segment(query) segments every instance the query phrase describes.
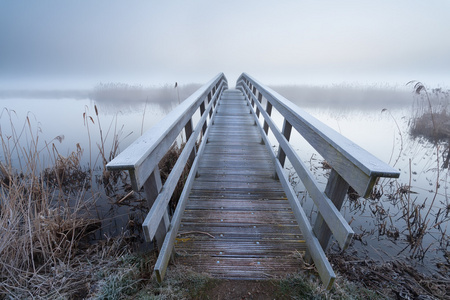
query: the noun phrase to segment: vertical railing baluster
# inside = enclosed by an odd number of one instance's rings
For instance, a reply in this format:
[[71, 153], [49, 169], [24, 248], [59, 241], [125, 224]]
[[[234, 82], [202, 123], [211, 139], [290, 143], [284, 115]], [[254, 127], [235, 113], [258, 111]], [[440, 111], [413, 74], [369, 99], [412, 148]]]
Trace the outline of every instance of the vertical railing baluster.
[[[212, 98], [212, 96], [211, 92], [209, 93], [208, 94], [208, 104], [209, 104]], [[212, 108], [209, 112], [209, 118], [213, 117], [212, 116], [212, 110], [213, 112]]]
[[[285, 119], [284, 120], [282, 131], [282, 133], [288, 142], [290, 139], [292, 129], [292, 125]], [[282, 167], [284, 167], [286, 155], [283, 149], [279, 145], [278, 152], [278, 160], [279, 160]]]
[[[259, 103], [261, 103], [262, 99], [262, 95], [258, 90], [258, 98], [257, 98]], [[259, 106], [256, 108], [256, 114], [259, 119], [260, 114], [259, 107]], [[253, 89], [256, 91], [256, 88]]]
[[[333, 168], [330, 173], [328, 181], [324, 192], [330, 199], [339, 211], [341, 208], [343, 203], [349, 187], [349, 185]], [[332, 234], [328, 226], [325, 222], [323, 218], [319, 212], [313, 229], [323, 249], [326, 250], [327, 248]]]
[[221, 100], [217, 97], [215, 97], [214, 103], [211, 111], [210, 112], [211, 116], [212, 114], [212, 109], [213, 111], [216, 107], [216, 106], [220, 105], [219, 100]]
[[[186, 142], [188, 141], [193, 131], [193, 125], [192, 118], [186, 123], [185, 128]], [[192, 165], [193, 160], [194, 161], [196, 153], [196, 147], [194, 146], [192, 151], [191, 153], [188, 161], [189, 165]]]
[[[269, 117], [271, 116], [272, 110], [272, 104], [268, 101], [267, 100], [266, 111]], [[267, 136], [268, 132], [269, 126], [266, 120], [264, 122], [264, 128], [263, 126], [264, 131], [266, 134]]]
[[[161, 179], [159, 168], [157, 165], [156, 167], [149, 177], [145, 182], [143, 186], [146, 196], [147, 204], [150, 209], [158, 196], [162, 188], [162, 184]], [[170, 223], [168, 212], [168, 208], [167, 208], [159, 225], [154, 238], [159, 252], [160, 250], [169, 227]]]
[[[200, 105], [200, 118], [202, 117], [205, 111], [205, 101], [203, 101]], [[202, 127], [202, 135], [204, 135], [206, 131], [207, 127], [207, 120], [205, 120], [205, 122]]]
[[[331, 200], [338, 210], [340, 210], [342, 206], [349, 187], [349, 185], [333, 168], [330, 173], [328, 181], [324, 192]], [[317, 238], [323, 250], [326, 251], [328, 247], [329, 242], [331, 238], [332, 234], [328, 226], [319, 211], [313, 227], [313, 231]], [[312, 263], [312, 258], [309, 252], [307, 250], [305, 257], [305, 261]]]

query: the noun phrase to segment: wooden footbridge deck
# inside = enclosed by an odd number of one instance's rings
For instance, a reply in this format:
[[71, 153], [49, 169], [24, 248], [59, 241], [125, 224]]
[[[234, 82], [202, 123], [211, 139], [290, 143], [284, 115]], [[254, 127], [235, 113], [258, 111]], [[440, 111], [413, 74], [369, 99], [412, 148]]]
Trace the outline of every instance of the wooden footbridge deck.
[[181, 223], [180, 235], [175, 246], [178, 263], [188, 265], [199, 271], [210, 273], [215, 276], [229, 278], [262, 279], [296, 272], [300, 265], [298, 259], [300, 252], [306, 251], [306, 245], [280, 182], [274, 179], [275, 169], [267, 148], [262, 142], [262, 138], [242, 92], [238, 90], [227, 90], [222, 95], [213, 124], [211, 125], [207, 143], [198, 169]]
[[[349, 244], [354, 233], [339, 211], [350, 185], [363, 197], [368, 197], [378, 177], [399, 177], [398, 172], [311, 116], [275, 92], [244, 73], [238, 80], [235, 90], [230, 90], [225, 75], [219, 74], [178, 106], [163, 120], [137, 140], [106, 166], [111, 170], [128, 170], [133, 188], [137, 191], [144, 187], [150, 210], [143, 224], [146, 241], [157, 241], [159, 256], [154, 268], [157, 281], [163, 280], [170, 259], [216, 277], [239, 279], [261, 279], [284, 276], [300, 269], [299, 256], [306, 252], [306, 258], [313, 261], [326, 288], [332, 287], [335, 275], [325, 253], [332, 235], [344, 251]], [[332, 167], [326, 189], [322, 191], [289, 142], [292, 130], [298, 131]], [[283, 170], [286, 158], [303, 183], [319, 212], [312, 226], [304, 211]], [[163, 187], [161, 182], [158, 163], [183, 130], [187, 138], [185, 146]], [[174, 214], [169, 215], [168, 203], [186, 165], [191, 167]], [[271, 116], [273, 109], [283, 116], [283, 124], [278, 124]], [[193, 116], [198, 113], [201, 117], [194, 125]], [[275, 144], [269, 140], [269, 132], [276, 139]]]

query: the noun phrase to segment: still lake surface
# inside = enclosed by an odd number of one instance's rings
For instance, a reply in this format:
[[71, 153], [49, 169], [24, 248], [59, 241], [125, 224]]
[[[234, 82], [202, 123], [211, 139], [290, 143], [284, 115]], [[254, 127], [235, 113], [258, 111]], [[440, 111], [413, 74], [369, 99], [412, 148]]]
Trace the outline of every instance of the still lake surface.
[[[445, 144], [437, 148], [425, 139], [411, 137], [409, 132], [412, 119], [417, 115], [413, 104], [420, 100], [409, 89], [384, 86], [368, 87], [337, 86], [332, 87], [281, 86], [274, 89], [312, 115], [382, 160], [401, 171], [399, 180], [381, 180], [379, 186], [383, 192], [381, 199], [369, 200], [360, 198], [356, 200], [347, 199], [341, 211], [359, 237], [352, 245], [358, 256], [384, 261], [394, 257], [408, 260], [411, 253], [408, 248], [403, 250], [407, 245], [407, 223], [404, 216], [406, 196], [398, 191], [405, 186], [410, 186], [409, 200], [421, 204], [425, 214], [431, 203], [430, 224], [436, 224], [435, 219], [443, 220], [440, 225], [428, 230], [423, 242], [427, 252], [423, 261], [417, 258], [413, 260], [421, 270], [433, 272], [437, 263], [448, 263], [449, 246], [447, 230], [449, 221], [448, 170], [441, 168]], [[158, 122], [180, 102], [193, 92], [197, 86], [193, 85], [179, 91], [165, 89], [156, 97], [141, 97], [127, 98], [126, 93], [119, 99], [111, 99], [86, 95], [75, 98], [71, 96], [54, 98], [49, 95], [33, 98], [32, 94], [25, 96], [3, 95], [0, 99], [1, 116], [0, 123], [3, 136], [7, 136], [12, 124], [17, 132], [28, 126], [27, 115], [34, 134], [39, 135], [39, 147], [44, 154], [52, 143], [61, 155], [68, 156], [79, 144], [83, 150], [82, 163], [100, 169], [103, 163], [98, 158], [98, 145], [102, 135], [107, 149], [111, 149], [113, 136], [117, 134], [122, 150]], [[105, 220], [102, 234], [110, 236], [123, 231], [130, 215], [143, 214], [136, 207], [117, 205], [102, 198], [101, 192], [97, 204], [99, 217]], [[295, 132], [290, 139], [302, 159], [315, 175], [319, 183], [325, 188], [328, 171], [322, 167], [322, 158]], [[315, 209], [304, 188], [287, 166], [286, 171], [290, 176], [309, 216], [315, 218]], [[272, 117], [281, 129], [282, 119], [275, 111]], [[43, 168], [52, 163], [50, 159], [44, 155], [42, 161]], [[28, 131], [24, 129], [23, 140], [30, 138]], [[0, 160], [5, 159], [2, 149]], [[18, 159], [14, 164], [21, 165]], [[97, 117], [94, 106], [98, 108]]]

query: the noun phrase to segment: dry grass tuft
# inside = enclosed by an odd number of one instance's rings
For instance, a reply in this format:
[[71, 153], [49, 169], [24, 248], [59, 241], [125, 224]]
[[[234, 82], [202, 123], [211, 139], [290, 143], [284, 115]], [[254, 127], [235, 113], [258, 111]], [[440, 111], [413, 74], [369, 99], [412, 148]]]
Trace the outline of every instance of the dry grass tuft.
[[7, 111], [6, 115], [10, 117], [11, 128], [6, 132], [0, 126], [0, 140], [2, 144], [2, 153], [0, 189], [0, 295], [21, 298], [50, 297], [62, 297], [78, 284], [83, 272], [70, 272], [79, 265], [78, 253], [86, 244], [88, 235], [99, 227], [99, 221], [88, 215], [89, 208], [94, 202], [93, 197], [86, 197], [86, 186], [81, 187], [78, 181], [76, 192], [66, 187], [72, 185], [77, 172], [81, 173], [79, 165], [81, 148], [65, 158], [58, 154], [53, 146], [55, 157], [51, 166], [43, 166], [41, 154], [45, 151], [52, 153], [48, 144], [41, 148], [39, 142], [39, 130], [35, 130], [28, 116], [23, 127], [19, 132], [14, 128], [11, 113]]
[[[161, 178], [163, 185], [170, 174], [174, 165], [175, 165], [178, 158], [181, 154], [184, 148], [185, 144], [183, 142], [179, 148], [177, 142], [175, 142], [161, 160], [159, 166]], [[172, 212], [175, 211], [179, 199], [183, 190], [185, 182], [189, 174], [191, 165], [189, 161], [188, 161], [182, 173], [169, 203], [169, 207]]]

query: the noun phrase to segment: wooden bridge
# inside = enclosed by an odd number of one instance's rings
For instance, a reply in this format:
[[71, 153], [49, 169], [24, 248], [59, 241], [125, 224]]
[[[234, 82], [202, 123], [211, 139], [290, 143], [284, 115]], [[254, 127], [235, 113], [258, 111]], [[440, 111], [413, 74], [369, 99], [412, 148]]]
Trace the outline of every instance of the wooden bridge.
[[[242, 279], [265, 279], [294, 273], [300, 268], [299, 256], [306, 252], [307, 258], [313, 261], [324, 284], [329, 289], [336, 277], [325, 254], [331, 235], [335, 238], [343, 250], [348, 247], [354, 233], [339, 211], [350, 185], [362, 196], [368, 197], [378, 177], [399, 177], [398, 172], [308, 114], [274, 91], [244, 73], [237, 81], [236, 90], [229, 89], [225, 75], [219, 74], [178, 106], [159, 123], [137, 140], [106, 166], [111, 170], [129, 170], [134, 190], [144, 189], [151, 208], [143, 224], [146, 241], [156, 240], [160, 252], [155, 267], [157, 281], [163, 280], [170, 259], [175, 256], [176, 263], [188, 265], [196, 270], [221, 278]], [[332, 167], [326, 189], [321, 191], [312, 175], [289, 143], [292, 129], [297, 130]], [[287, 157], [320, 212], [312, 226], [288, 180], [284, 166]], [[158, 163], [183, 131], [186, 137], [186, 145], [164, 185], [161, 184]], [[168, 203], [187, 163], [191, 168], [173, 216], [168, 214]], [[279, 125], [271, 116], [275, 109], [284, 119]]]

